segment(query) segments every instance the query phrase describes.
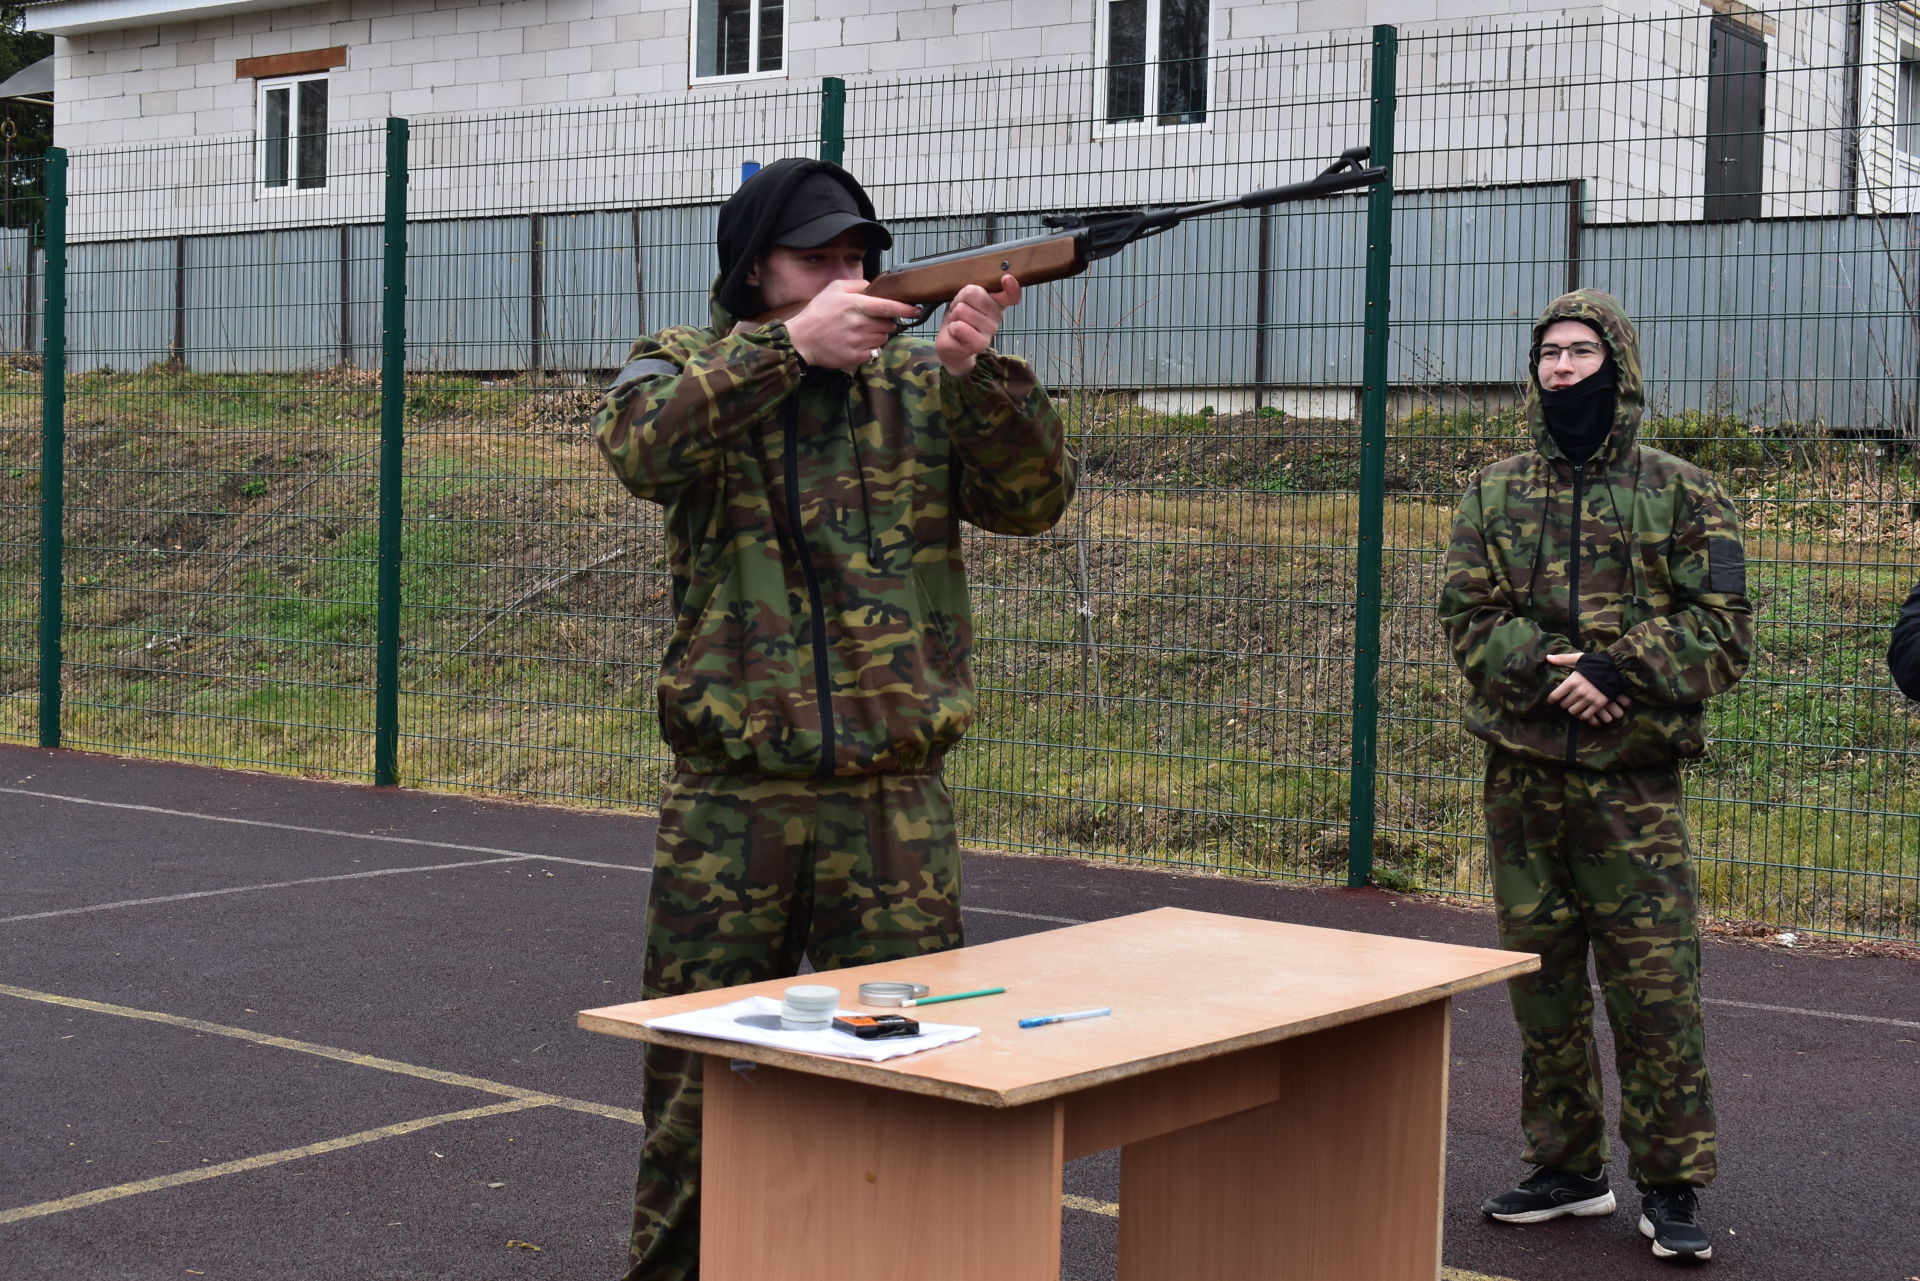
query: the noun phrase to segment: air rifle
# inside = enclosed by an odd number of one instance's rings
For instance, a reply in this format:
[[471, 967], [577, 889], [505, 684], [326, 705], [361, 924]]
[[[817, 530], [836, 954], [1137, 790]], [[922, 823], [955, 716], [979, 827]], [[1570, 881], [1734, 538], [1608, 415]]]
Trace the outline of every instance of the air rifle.
[[1189, 218], [1236, 209], [1252, 209], [1303, 200], [1376, 184], [1389, 177], [1386, 167], [1365, 167], [1371, 151], [1365, 146], [1348, 149], [1319, 175], [1306, 181], [1261, 190], [1239, 197], [1180, 207], [1048, 216], [1041, 219], [1053, 232], [915, 259], [875, 277], [864, 291], [869, 295], [922, 305], [922, 321], [933, 307], [946, 303], [969, 283], [991, 290], [998, 290], [1002, 277], [1011, 273], [1023, 286], [1070, 277], [1131, 244], [1164, 233]]

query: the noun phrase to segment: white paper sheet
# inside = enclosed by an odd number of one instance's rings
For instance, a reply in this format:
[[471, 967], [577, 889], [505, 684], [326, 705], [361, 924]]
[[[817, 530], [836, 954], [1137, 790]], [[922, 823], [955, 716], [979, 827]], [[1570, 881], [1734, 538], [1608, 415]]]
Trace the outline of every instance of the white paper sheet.
[[[844, 1058], [880, 1061], [979, 1036], [980, 1028], [922, 1022], [917, 1036], [866, 1040], [830, 1028], [825, 1031], [790, 1031], [779, 1028], [780, 1001], [766, 997], [750, 997], [723, 1005], [648, 1021], [644, 1027]], [[835, 1010], [836, 1016], [859, 1015], [866, 1011]]]

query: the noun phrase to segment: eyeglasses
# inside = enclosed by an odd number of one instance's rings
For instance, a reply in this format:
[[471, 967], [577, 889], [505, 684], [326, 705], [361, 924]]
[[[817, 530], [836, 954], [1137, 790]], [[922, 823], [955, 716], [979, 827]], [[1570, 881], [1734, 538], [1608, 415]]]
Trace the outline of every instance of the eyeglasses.
[[1537, 362], [1541, 364], [1556, 364], [1563, 354], [1570, 356], [1576, 361], [1596, 359], [1603, 357], [1605, 349], [1599, 342], [1576, 342], [1564, 347], [1544, 344], [1536, 349]]

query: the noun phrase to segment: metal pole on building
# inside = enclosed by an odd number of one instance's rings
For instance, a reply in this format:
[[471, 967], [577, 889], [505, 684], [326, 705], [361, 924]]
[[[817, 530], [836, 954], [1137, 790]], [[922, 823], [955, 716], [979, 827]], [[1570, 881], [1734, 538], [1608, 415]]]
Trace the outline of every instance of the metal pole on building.
[[1864, 38], [1863, 0], [1854, 0], [1848, 5], [1846, 17], [1842, 97], [1843, 188], [1845, 193], [1845, 207], [1840, 211], [1851, 216], [1859, 213], [1861, 181], [1861, 84]]
[[401, 598], [402, 477], [406, 396], [405, 379], [405, 323], [406, 313], [408, 121], [390, 117], [386, 123], [386, 176], [383, 248], [382, 376], [375, 680], [375, 785], [388, 787], [397, 783], [398, 705], [398, 662]]
[[[1355, 645], [1347, 885], [1364, 886], [1372, 874], [1374, 852], [1383, 542], [1393, 179], [1391, 175], [1370, 189], [1367, 212], [1363, 368], [1355, 605]], [[1383, 24], [1373, 31], [1372, 106], [1369, 140], [1371, 164], [1391, 168], [1393, 161], [1397, 47], [1397, 29]]]
[[39, 745], [50, 748], [61, 746], [64, 517], [64, 419], [66, 368], [66, 270], [67, 152], [60, 148], [48, 148], [44, 161], [44, 236], [45, 290], [42, 353], [41, 543], [39, 605]]

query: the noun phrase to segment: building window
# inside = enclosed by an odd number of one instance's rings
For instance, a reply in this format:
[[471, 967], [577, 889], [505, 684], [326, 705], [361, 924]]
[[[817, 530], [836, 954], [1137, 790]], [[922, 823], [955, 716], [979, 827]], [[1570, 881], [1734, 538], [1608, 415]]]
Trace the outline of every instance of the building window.
[[1894, 145], [1899, 152], [1911, 157], [1920, 158], [1920, 52], [1911, 47], [1903, 46], [1897, 68], [1894, 131]]
[[1203, 124], [1207, 115], [1210, 0], [1106, 0], [1106, 121], [1114, 124], [1150, 122], [1159, 126]]
[[261, 182], [266, 189], [314, 189], [326, 186], [327, 154], [328, 82], [325, 74], [258, 81]]
[[784, 70], [785, 0], [694, 0], [694, 44], [693, 77], [699, 79], [777, 74]]

